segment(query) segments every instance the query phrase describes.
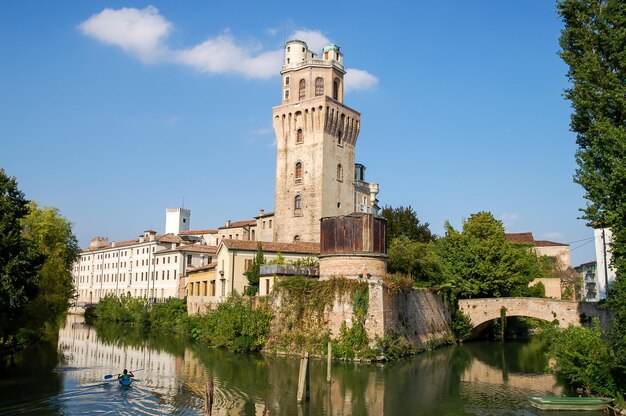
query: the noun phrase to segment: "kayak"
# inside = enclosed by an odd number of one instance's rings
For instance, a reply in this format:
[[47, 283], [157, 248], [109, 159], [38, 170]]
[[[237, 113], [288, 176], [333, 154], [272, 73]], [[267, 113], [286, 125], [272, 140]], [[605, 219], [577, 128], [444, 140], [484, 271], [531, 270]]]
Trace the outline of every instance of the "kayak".
[[120, 385], [125, 386], [130, 386], [132, 383], [132, 378], [124, 379], [121, 378], [117, 381], [119, 381]]
[[610, 398], [594, 397], [568, 397], [546, 396], [529, 396], [528, 398], [532, 406], [541, 410], [570, 410], [574, 411], [595, 410], [605, 410], [607, 405], [611, 403], [614, 400]]

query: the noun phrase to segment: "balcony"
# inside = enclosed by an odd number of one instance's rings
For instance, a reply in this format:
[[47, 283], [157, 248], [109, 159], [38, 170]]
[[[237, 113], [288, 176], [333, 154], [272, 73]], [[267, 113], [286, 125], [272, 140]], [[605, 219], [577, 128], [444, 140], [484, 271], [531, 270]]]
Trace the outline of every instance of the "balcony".
[[304, 267], [292, 265], [284, 264], [265, 264], [260, 266], [260, 276], [304, 276], [315, 277], [319, 276], [319, 269], [312, 267]]

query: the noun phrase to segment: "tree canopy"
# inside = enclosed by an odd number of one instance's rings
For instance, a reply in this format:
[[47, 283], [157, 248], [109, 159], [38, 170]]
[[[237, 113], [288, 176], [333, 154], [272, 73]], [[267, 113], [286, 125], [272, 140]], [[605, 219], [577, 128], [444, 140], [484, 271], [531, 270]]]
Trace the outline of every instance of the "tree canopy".
[[565, 25], [560, 38], [560, 56], [570, 68], [567, 75], [571, 85], [565, 92], [565, 97], [570, 101], [573, 110], [570, 127], [576, 134], [578, 168], [574, 180], [584, 188], [587, 205], [584, 209], [585, 218], [591, 223], [612, 229], [614, 240], [612, 248], [613, 266], [617, 271], [617, 277], [614, 285], [610, 287], [608, 299], [610, 309], [615, 313], [612, 341], [613, 353], [626, 379], [626, 280], [623, 275], [626, 268], [626, 6], [623, 0], [562, 0], [557, 2], [557, 9]]
[[7, 176], [4, 170], [0, 169], [0, 350], [9, 350], [17, 344], [26, 343], [41, 336], [45, 325], [56, 324], [59, 317], [65, 313], [74, 294], [71, 271], [78, 254], [78, 243], [72, 232], [70, 223], [53, 208], [40, 208], [35, 204], [25, 199], [24, 195], [18, 188], [16, 179]]
[[412, 241], [426, 242], [433, 241], [434, 237], [429, 228], [429, 223], [422, 224], [413, 208], [410, 205], [407, 207], [400, 206], [396, 208], [389, 206], [384, 207], [381, 214], [387, 221], [386, 229], [387, 243], [388, 248], [392, 241], [399, 236], [404, 236]]
[[529, 247], [508, 243], [505, 238], [504, 228], [501, 222], [497, 220], [488, 212], [480, 212], [471, 215], [468, 220], [464, 221], [462, 231], [455, 230], [448, 222], [445, 226], [445, 235], [437, 241], [437, 251], [443, 265], [443, 270], [454, 297], [463, 298], [517, 296], [527, 294], [529, 282], [541, 274], [536, 256]]
[[403, 273], [411, 277], [413, 281], [421, 285], [431, 286], [442, 283], [443, 279], [442, 267], [441, 262], [435, 250], [435, 242], [428, 242], [412, 241], [403, 234], [393, 239], [388, 250], [388, 269], [390, 273]]

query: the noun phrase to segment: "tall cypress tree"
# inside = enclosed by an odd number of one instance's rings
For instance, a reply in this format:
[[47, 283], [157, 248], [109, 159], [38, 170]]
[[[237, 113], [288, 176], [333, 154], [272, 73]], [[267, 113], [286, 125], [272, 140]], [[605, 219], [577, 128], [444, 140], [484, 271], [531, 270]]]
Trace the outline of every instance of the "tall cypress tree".
[[560, 37], [561, 57], [570, 68], [567, 75], [572, 87], [565, 90], [565, 96], [572, 104], [571, 130], [576, 133], [578, 167], [574, 180], [585, 189], [585, 197], [588, 201], [584, 211], [586, 220], [612, 229], [614, 237], [612, 266], [617, 270], [617, 278], [609, 293], [609, 306], [616, 315], [611, 339], [615, 361], [621, 368], [622, 375], [626, 374], [626, 265], [626, 3], [622, 0], [562, 0], [557, 2], [557, 9], [564, 22], [564, 28]]

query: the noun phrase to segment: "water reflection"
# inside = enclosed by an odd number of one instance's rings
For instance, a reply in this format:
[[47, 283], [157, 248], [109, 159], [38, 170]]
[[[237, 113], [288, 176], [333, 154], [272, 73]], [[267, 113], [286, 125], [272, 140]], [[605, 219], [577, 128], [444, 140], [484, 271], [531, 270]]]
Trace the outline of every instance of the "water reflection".
[[[311, 360], [311, 398], [303, 407], [295, 404], [299, 360], [294, 358], [230, 353], [205, 347], [166, 333], [143, 332], [125, 327], [98, 324], [95, 328], [84, 323], [82, 317], [70, 316], [58, 339], [60, 362], [56, 353], [41, 355], [40, 361], [46, 357], [46, 364], [37, 363], [48, 374], [42, 379], [12, 377], [18, 374], [29, 375], [28, 359], [9, 367], [3, 365], [0, 414], [90, 414], [94, 412], [117, 414], [203, 414], [203, 398], [206, 380], [213, 379], [215, 384], [214, 415], [485, 415], [537, 415], [525, 398], [530, 394], [560, 394], [562, 390], [553, 377], [542, 373], [546, 365], [540, 339], [524, 343], [476, 343], [446, 348], [388, 365], [362, 365], [334, 363], [331, 384], [326, 383], [326, 366], [324, 360]], [[124, 368], [137, 369], [138, 381], [129, 389], [102, 380], [102, 375], [117, 373]], [[38, 383], [47, 387], [36, 393]]]

